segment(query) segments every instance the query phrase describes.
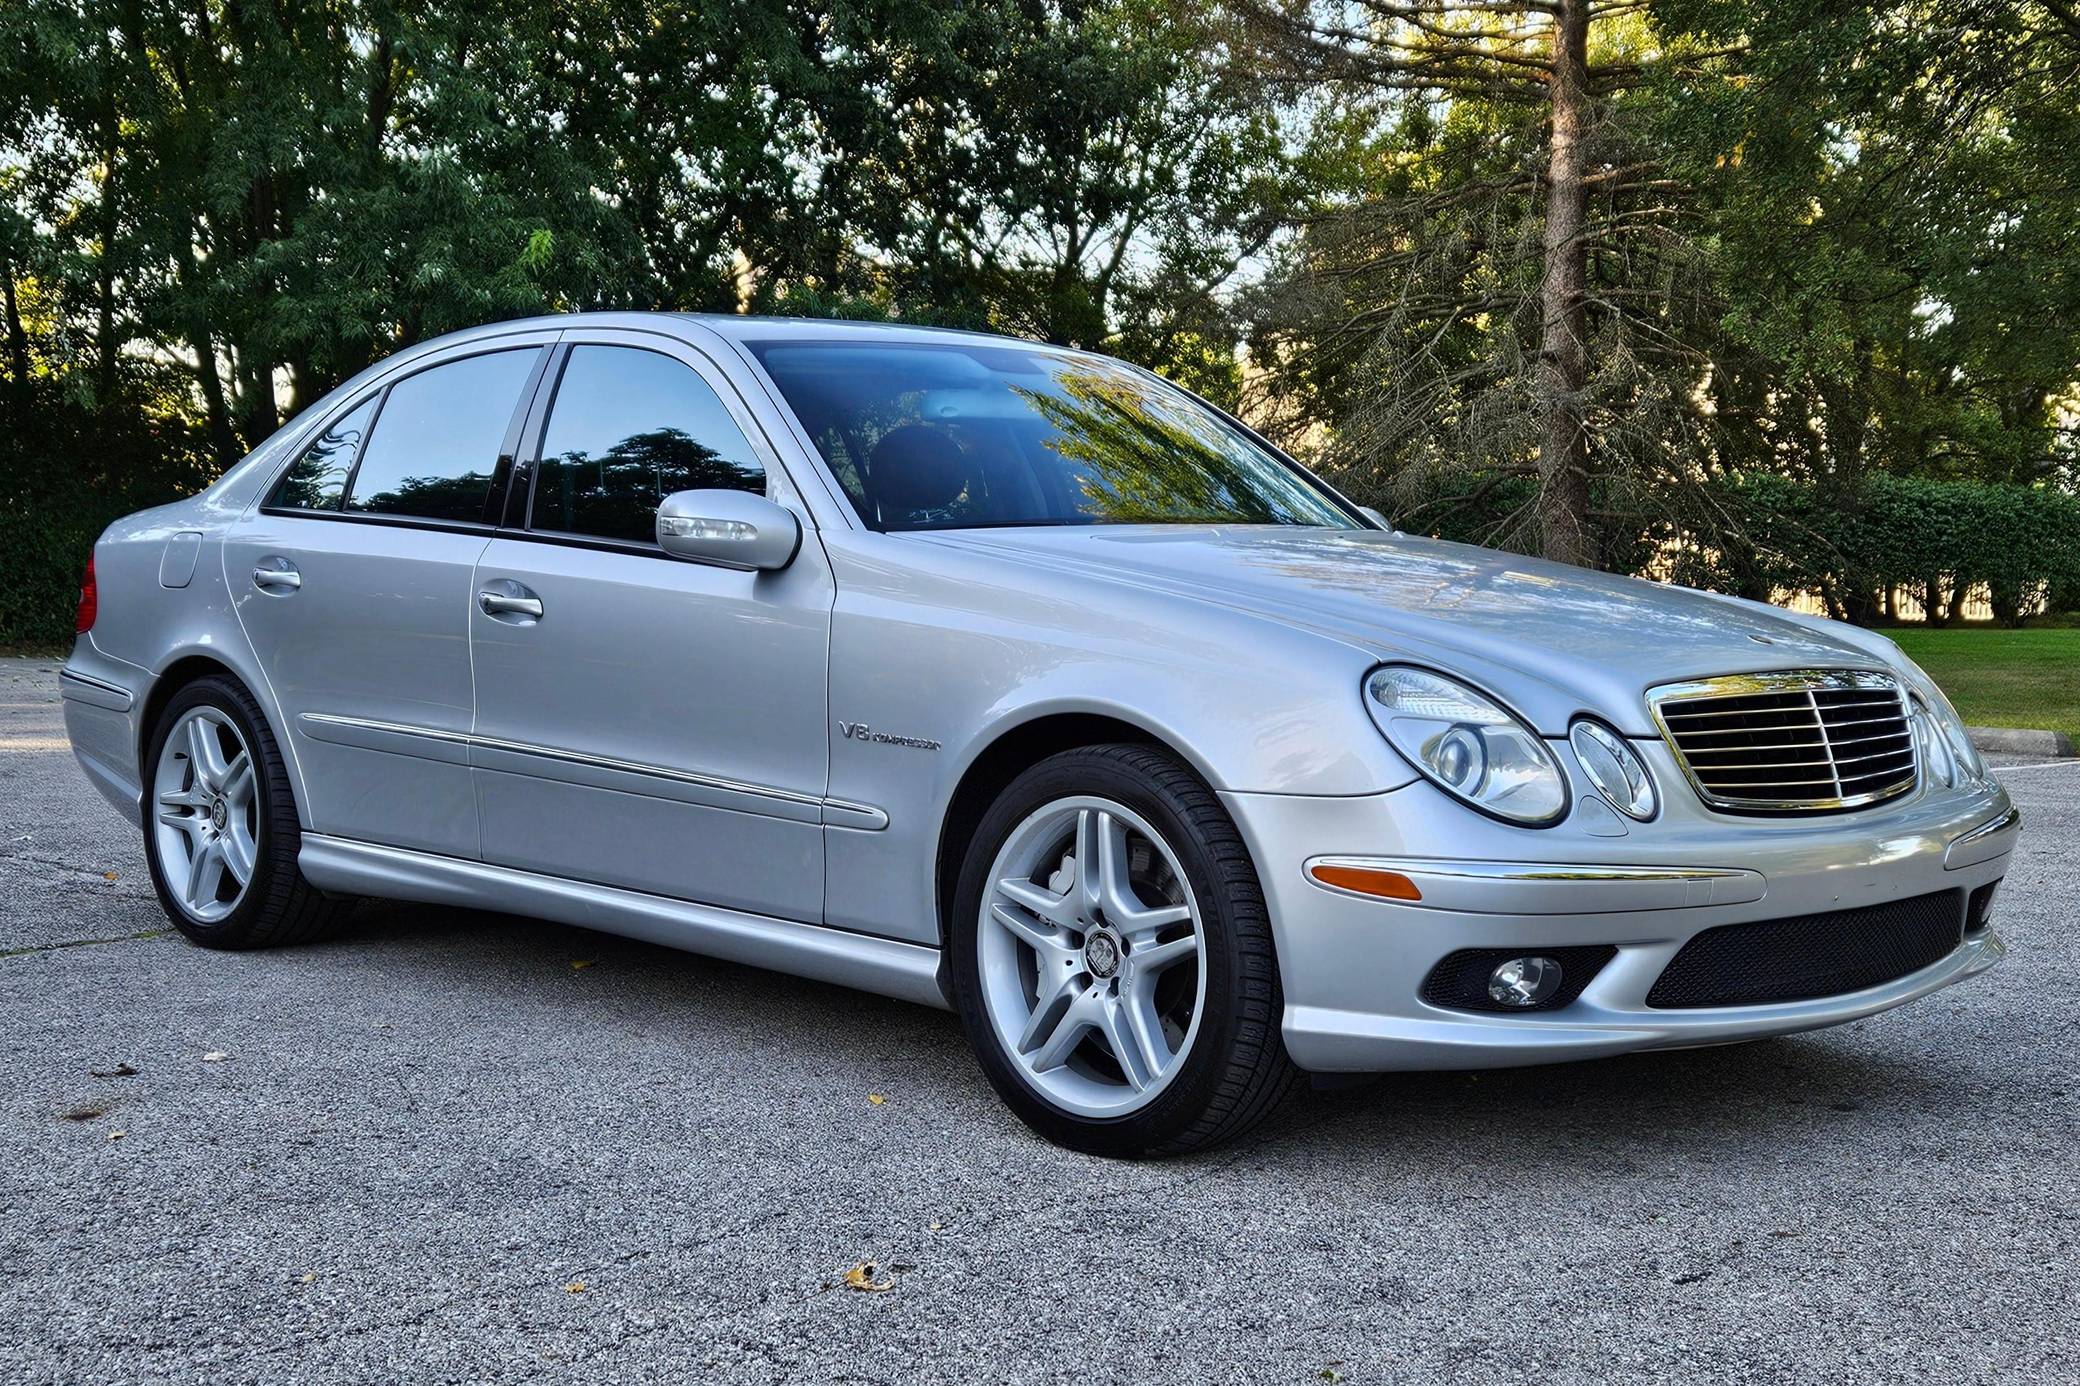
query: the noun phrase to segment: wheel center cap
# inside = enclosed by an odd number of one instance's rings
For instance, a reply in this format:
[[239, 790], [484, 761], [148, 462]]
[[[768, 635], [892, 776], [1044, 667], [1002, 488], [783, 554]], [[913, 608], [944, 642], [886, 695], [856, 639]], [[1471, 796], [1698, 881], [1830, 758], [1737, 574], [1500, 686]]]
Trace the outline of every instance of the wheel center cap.
[[1084, 949], [1087, 966], [1094, 977], [1108, 980], [1118, 972], [1122, 954], [1119, 941], [1109, 931], [1095, 930], [1088, 935]]
[[228, 807], [225, 800], [218, 798], [213, 802], [210, 812], [210, 820], [213, 828], [220, 832], [224, 830], [228, 823]]

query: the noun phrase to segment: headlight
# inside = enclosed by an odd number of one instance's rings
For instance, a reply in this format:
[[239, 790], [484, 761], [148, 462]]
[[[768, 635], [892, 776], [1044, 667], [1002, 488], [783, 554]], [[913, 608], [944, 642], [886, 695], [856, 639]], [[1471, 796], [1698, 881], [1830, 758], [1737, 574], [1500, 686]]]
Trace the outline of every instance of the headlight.
[[1648, 768], [1625, 739], [1601, 723], [1586, 719], [1576, 721], [1570, 730], [1570, 742], [1585, 773], [1600, 794], [1614, 809], [1637, 821], [1647, 822], [1656, 815], [1659, 800]]
[[1910, 696], [1926, 763], [1946, 787], [1983, 779], [1986, 773], [1983, 760], [1971, 742], [1962, 720], [1931, 681], [1925, 694], [1917, 691]]
[[1367, 677], [1367, 709], [1390, 744], [1427, 778], [1474, 808], [1514, 823], [1538, 826], [1555, 822], [1567, 809], [1566, 784], [1558, 764], [1538, 734], [1486, 695], [1452, 679], [1410, 666], [1384, 666]]
[[1948, 743], [1927, 703], [1917, 694], [1910, 697], [1910, 704], [1916, 748], [1928, 779], [1941, 787], [1950, 788], [1957, 786], [1959, 773], [1957, 765]]

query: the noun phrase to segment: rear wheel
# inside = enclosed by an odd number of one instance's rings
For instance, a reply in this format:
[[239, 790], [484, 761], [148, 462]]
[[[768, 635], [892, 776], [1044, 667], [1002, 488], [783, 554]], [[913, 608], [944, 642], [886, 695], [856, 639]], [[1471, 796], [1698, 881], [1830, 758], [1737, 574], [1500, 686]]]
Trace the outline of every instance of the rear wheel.
[[1152, 747], [1117, 745], [1068, 751], [1033, 768], [1008, 787], [985, 816], [964, 865], [951, 944], [955, 994], [972, 1044], [995, 1088], [1041, 1134], [1074, 1148], [1110, 1155], [1175, 1154], [1228, 1140], [1261, 1119], [1288, 1089], [1295, 1074], [1278, 1037], [1282, 1000], [1264, 900], [1245, 847], [1218, 800], [1184, 765]]
[[285, 763], [257, 705], [243, 687], [226, 677], [207, 676], [178, 690], [162, 712], [149, 747], [144, 832], [147, 861], [162, 907], [185, 936], [198, 943], [217, 948], [251, 948], [306, 941], [333, 929], [344, 912], [344, 903], [328, 899], [302, 878], [296, 862], [302, 839]]

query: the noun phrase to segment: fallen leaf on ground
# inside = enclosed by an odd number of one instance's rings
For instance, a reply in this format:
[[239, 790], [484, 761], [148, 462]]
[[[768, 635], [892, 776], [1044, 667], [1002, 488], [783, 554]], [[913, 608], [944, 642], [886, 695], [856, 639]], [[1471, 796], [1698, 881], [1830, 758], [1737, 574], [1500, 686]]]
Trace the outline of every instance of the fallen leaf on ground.
[[112, 882], [118, 880], [118, 873], [114, 871], [104, 871], [103, 878], [107, 881]]
[[579, 1280], [570, 1282], [563, 1287], [567, 1294], [583, 1294], [588, 1288], [586, 1282]]
[[108, 1135], [108, 1139], [112, 1142], [119, 1141], [125, 1138], [127, 1134], [125, 1130], [111, 1130]]
[[884, 1095], [876, 1093], [870, 1093], [867, 1098], [872, 1105], [880, 1106], [885, 1104], [887, 1100]]
[[134, 1076], [139, 1072], [125, 1061], [108, 1070], [89, 1070], [91, 1076], [98, 1079], [103, 1079]]
[[212, 1050], [204, 1053], [201, 1057], [203, 1062], [225, 1062], [229, 1056], [227, 1052]]
[[59, 1113], [60, 1119], [68, 1121], [82, 1123], [98, 1117], [109, 1111], [114, 1104], [111, 1100], [90, 1100]]
[[582, 970], [593, 966], [593, 960], [585, 959], [583, 960], [571, 960], [570, 967], [574, 970]]
[[876, 1293], [888, 1292], [895, 1288], [895, 1283], [892, 1279], [876, 1277], [876, 1264], [870, 1261], [860, 1263], [845, 1273], [844, 1282], [847, 1288], [857, 1292]]
[[314, 1273], [305, 1273], [301, 1278], [301, 1283], [308, 1284], [314, 1283], [317, 1277]]

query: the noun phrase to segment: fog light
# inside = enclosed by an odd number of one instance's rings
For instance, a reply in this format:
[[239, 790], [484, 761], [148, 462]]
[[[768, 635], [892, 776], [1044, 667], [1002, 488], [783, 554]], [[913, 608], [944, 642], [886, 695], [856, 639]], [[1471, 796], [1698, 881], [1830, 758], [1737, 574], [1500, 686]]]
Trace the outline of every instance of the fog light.
[[1552, 997], [1562, 985], [1563, 971], [1559, 961], [1547, 957], [1533, 956], [1507, 960], [1496, 967], [1490, 975], [1487, 988], [1489, 996], [1500, 1004], [1519, 1008], [1536, 1006]]

